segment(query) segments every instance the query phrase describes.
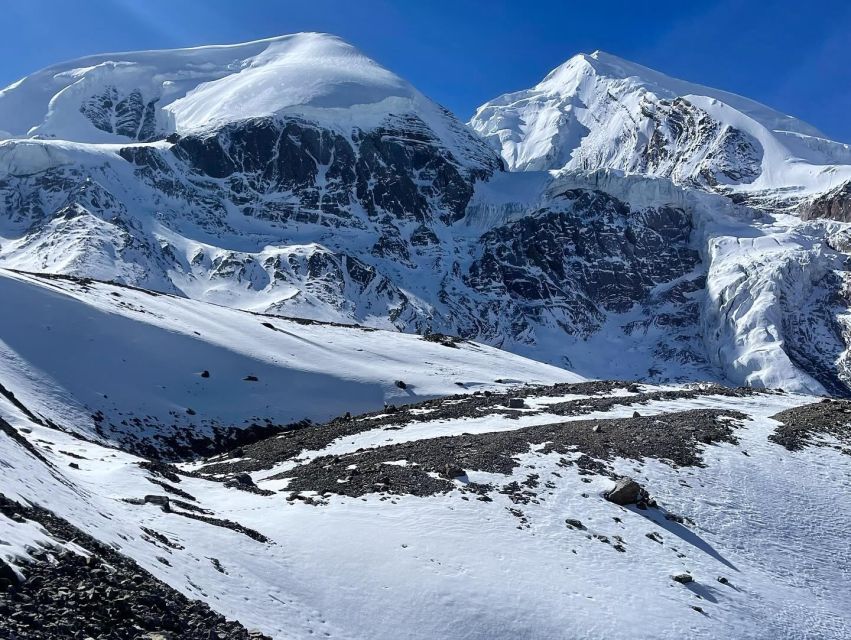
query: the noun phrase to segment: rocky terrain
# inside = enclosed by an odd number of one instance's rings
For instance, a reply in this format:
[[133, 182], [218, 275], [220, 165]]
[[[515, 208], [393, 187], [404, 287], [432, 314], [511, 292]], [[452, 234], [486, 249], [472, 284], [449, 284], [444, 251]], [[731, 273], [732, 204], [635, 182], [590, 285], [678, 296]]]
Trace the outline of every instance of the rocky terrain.
[[32, 549], [21, 575], [0, 559], [0, 571], [4, 579], [0, 588], [0, 608], [4, 621], [0, 626], [9, 639], [100, 637], [153, 640], [175, 636], [190, 639], [207, 640], [211, 638], [261, 640], [268, 637], [257, 631], [249, 632], [236, 622], [226, 620], [199, 601], [191, 601], [177, 591], [157, 580], [131, 560], [76, 528], [44, 508], [25, 506], [0, 495], [0, 512], [11, 521], [19, 523], [34, 522], [61, 543], [74, 543], [76, 554], [60, 546]]
[[[599, 381], [475, 391], [297, 427], [213, 457], [172, 464], [149, 460], [106, 447], [59, 426], [33, 423], [34, 410], [0, 397], [2, 474], [0, 606], [4, 608], [0, 629], [10, 637], [246, 638], [251, 637], [397, 637], [400, 624], [422, 639], [460, 629], [471, 637], [507, 637], [529, 632], [536, 637], [670, 637], [687, 632], [694, 637], [844, 637], [851, 628], [845, 609], [849, 573], [844, 492], [849, 463], [849, 403], [793, 394], [699, 385], [680, 387]], [[547, 570], [549, 589], [535, 588]]]

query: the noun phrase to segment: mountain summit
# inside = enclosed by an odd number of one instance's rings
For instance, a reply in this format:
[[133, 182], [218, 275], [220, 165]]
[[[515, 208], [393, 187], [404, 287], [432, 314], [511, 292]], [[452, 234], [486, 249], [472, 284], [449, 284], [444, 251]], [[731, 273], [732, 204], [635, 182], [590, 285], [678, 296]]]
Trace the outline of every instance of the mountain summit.
[[503, 156], [511, 170], [593, 169], [602, 167], [638, 174], [666, 177], [679, 184], [724, 191], [731, 190], [752, 193], [785, 191], [793, 187], [801, 196], [825, 190], [838, 180], [851, 178], [851, 147], [828, 140], [813, 126], [738, 95], [679, 80], [603, 52], [574, 56], [529, 90], [505, 94], [480, 106], [470, 123]]
[[432, 123], [445, 128], [443, 111], [406, 82], [337, 37], [318, 33], [301, 33], [234, 45], [96, 55], [56, 65], [27, 77], [0, 91], [0, 122], [8, 137], [41, 137], [86, 142], [112, 142], [143, 141], [219, 127], [229, 123], [267, 116], [306, 116], [348, 130], [355, 126], [373, 126], [388, 113], [416, 113]]

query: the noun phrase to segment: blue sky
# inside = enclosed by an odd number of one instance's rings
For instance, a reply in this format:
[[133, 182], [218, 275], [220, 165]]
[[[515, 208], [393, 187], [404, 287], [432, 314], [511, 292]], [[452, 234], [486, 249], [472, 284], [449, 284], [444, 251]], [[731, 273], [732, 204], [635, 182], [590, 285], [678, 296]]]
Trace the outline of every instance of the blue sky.
[[654, 0], [597, 2], [430, 0], [234, 0], [3, 0], [4, 27], [0, 47], [0, 87], [51, 63], [92, 53], [236, 42], [305, 30], [336, 33], [409, 81], [466, 120], [479, 104], [502, 93], [529, 87], [574, 53], [601, 49], [681, 78], [740, 93], [810, 122], [832, 138], [851, 143], [851, 3], [832, 0], [817, 2], [720, 0], [707, 2]]

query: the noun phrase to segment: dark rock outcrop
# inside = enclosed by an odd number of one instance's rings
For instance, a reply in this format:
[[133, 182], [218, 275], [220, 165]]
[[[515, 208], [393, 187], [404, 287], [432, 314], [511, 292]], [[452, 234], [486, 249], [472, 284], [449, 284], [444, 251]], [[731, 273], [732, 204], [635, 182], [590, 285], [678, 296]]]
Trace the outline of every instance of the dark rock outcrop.
[[808, 219], [825, 218], [845, 222], [851, 222], [851, 181], [847, 181], [834, 189], [800, 205], [799, 209], [802, 219]]
[[90, 553], [88, 557], [71, 552], [60, 546], [33, 550], [22, 566], [25, 579], [4, 589], [0, 585], [0, 637], [12, 640], [75, 640], [79, 638], [98, 637], [133, 640], [143, 637], [181, 638], [187, 640], [243, 640], [268, 638], [256, 632], [252, 635], [238, 622], [228, 620], [200, 600], [192, 600], [154, 577], [130, 559], [41, 507], [29, 507], [0, 495], [0, 512], [5, 516], [37, 522], [57, 541], [72, 541]]

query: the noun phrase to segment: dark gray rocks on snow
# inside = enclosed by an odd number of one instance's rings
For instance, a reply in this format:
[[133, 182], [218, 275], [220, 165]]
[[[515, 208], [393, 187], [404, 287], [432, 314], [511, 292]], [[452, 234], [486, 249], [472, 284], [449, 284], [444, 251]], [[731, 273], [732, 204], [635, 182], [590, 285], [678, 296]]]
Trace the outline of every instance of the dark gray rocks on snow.
[[[0, 580], [0, 638], [11, 640], [79, 640], [87, 638], [101, 638], [113, 640], [134, 640], [157, 637], [186, 640], [269, 640], [255, 631], [253, 636], [239, 622], [230, 621], [199, 600], [192, 600], [153, 576], [131, 560], [43, 508], [26, 506], [0, 495], [0, 513], [11, 519], [37, 521], [57, 542], [72, 541], [92, 554], [87, 558], [58, 546], [33, 550], [28, 561], [22, 565], [24, 580]], [[0, 561], [0, 574], [5, 574], [4, 564]]]

